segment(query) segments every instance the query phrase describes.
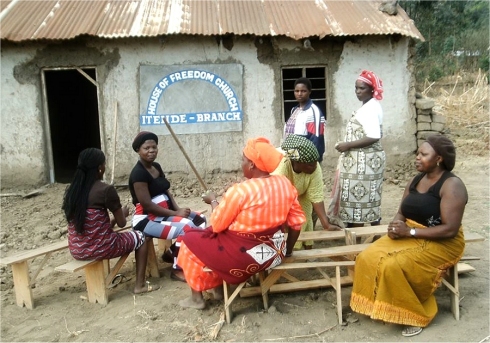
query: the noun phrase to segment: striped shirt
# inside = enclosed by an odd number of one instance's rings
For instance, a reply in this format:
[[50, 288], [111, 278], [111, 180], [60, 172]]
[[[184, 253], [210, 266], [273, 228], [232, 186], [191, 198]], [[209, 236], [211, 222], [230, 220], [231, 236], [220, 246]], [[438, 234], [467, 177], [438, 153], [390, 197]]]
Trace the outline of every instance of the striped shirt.
[[210, 219], [214, 232], [220, 232], [228, 229], [233, 231], [246, 232], [259, 232], [274, 227], [280, 226], [285, 223], [294, 230], [300, 230], [302, 225], [306, 220], [304, 213], [298, 201], [298, 195], [296, 189], [285, 176], [277, 175], [272, 176], [265, 178], [253, 178], [234, 185], [228, 189], [219, 205], [214, 209]]

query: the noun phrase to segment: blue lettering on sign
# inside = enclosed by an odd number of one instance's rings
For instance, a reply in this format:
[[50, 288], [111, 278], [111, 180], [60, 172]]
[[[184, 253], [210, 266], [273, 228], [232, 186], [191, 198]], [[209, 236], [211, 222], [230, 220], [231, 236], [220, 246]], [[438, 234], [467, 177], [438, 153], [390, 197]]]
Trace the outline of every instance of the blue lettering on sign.
[[[163, 117], [171, 124], [184, 124], [207, 123], [225, 122], [242, 121], [242, 112], [235, 92], [231, 86], [224, 80], [215, 74], [210, 72], [199, 70], [184, 70], [165, 75], [154, 87], [151, 92], [146, 108], [146, 112], [140, 116], [140, 126], [155, 125], [164, 125]], [[218, 88], [228, 104], [228, 110], [221, 112], [192, 113], [172, 114], [158, 114], [157, 110], [159, 102], [164, 91], [170, 86], [175, 83], [184, 80], [195, 80], [207, 82]]]

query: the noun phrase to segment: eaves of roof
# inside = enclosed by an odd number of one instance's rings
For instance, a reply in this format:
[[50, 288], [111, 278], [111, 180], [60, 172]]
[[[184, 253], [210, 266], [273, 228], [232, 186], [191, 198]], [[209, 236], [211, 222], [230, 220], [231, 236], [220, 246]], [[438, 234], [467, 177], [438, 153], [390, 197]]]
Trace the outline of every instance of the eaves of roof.
[[16, 42], [39, 40], [68, 40], [83, 35], [106, 38], [149, 37], [168, 35], [202, 35], [206, 36], [225, 35], [286, 36], [296, 40], [312, 37], [374, 35], [392, 35], [396, 34], [421, 40], [425, 40], [404, 10], [397, 5], [397, 15], [390, 15], [379, 10], [380, 1], [278, 0], [136, 0], [132, 1], [118, 0], [46, 0], [40, 1], [10, 0], [0, 0], [0, 39]]

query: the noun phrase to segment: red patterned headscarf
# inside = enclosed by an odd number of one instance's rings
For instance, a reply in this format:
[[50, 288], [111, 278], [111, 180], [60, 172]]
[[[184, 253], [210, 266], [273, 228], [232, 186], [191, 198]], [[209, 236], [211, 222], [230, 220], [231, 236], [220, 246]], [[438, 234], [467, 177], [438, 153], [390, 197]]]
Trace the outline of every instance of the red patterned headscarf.
[[377, 77], [372, 71], [363, 70], [357, 80], [359, 80], [373, 87], [373, 97], [378, 100], [382, 100], [382, 96], [383, 90], [382, 80]]

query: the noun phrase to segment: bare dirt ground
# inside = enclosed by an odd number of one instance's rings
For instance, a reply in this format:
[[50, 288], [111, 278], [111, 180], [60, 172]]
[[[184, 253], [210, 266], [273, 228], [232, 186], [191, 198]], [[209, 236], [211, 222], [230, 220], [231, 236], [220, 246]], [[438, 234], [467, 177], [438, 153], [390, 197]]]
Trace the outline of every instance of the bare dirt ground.
[[[440, 313], [420, 335], [408, 339], [401, 336], [401, 326], [371, 320], [364, 316], [351, 313], [348, 307], [351, 287], [343, 288], [343, 303], [347, 325], [337, 325], [335, 292], [331, 288], [271, 295], [269, 312], [264, 311], [260, 297], [240, 298], [235, 301], [233, 308], [235, 316], [231, 324], [225, 324], [214, 339], [213, 334], [223, 312], [222, 302], [207, 299], [207, 308], [203, 311], [179, 308], [178, 301], [189, 295], [188, 285], [170, 279], [170, 265], [160, 262], [161, 277], [149, 280], [162, 286], [160, 290], [136, 297], [131, 292], [134, 280], [134, 267], [131, 256], [121, 271], [129, 280], [110, 290], [109, 304], [105, 306], [87, 303], [83, 273], [67, 274], [54, 271], [54, 267], [71, 260], [68, 250], [55, 253], [38, 277], [33, 291], [36, 307], [32, 310], [16, 306], [10, 267], [0, 269], [1, 287], [1, 341], [83, 342], [94, 341], [225, 341], [255, 341], [268, 342], [291, 341], [370, 341], [399, 342], [403, 341], [424, 342], [481, 342], [489, 340], [489, 210], [488, 107], [469, 122], [462, 112], [454, 111], [448, 114], [448, 132], [458, 147], [457, 163], [454, 171], [465, 183], [469, 193], [469, 200], [464, 217], [465, 230], [479, 233], [487, 239], [483, 242], [469, 243], [464, 254], [481, 258], [468, 262], [477, 270], [460, 276], [461, 320], [456, 322], [450, 311], [449, 292], [441, 287], [436, 293]], [[1, 198], [1, 216], [0, 249], [2, 256], [66, 239], [66, 225], [60, 209], [65, 185], [55, 184], [42, 188], [42, 193], [26, 198], [10, 196]], [[415, 172], [412, 160], [402, 164], [388, 164], [382, 202], [383, 223], [387, 223], [395, 214], [406, 182]], [[206, 208], [199, 197], [200, 191], [198, 183], [180, 175], [170, 175], [173, 190], [180, 205], [186, 205], [198, 210]], [[215, 192], [222, 193], [230, 183], [240, 180], [240, 175], [218, 175], [206, 181]], [[126, 188], [118, 188], [123, 203], [130, 204], [130, 195]], [[331, 171], [325, 171], [325, 194], [329, 193]], [[436, 98], [443, 111], [449, 111], [446, 98]]]

